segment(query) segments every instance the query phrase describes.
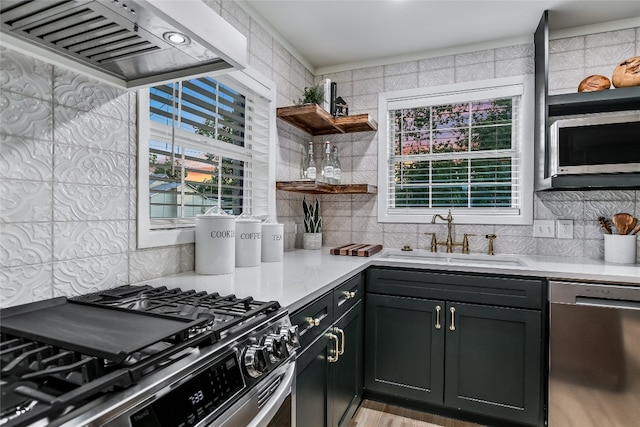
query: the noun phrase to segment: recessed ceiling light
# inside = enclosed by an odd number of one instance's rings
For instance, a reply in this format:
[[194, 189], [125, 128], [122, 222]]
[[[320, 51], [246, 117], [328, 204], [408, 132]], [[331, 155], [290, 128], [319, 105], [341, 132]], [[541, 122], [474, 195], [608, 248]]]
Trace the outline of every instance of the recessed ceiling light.
[[175, 45], [187, 45], [190, 43], [190, 39], [186, 35], [176, 32], [168, 32], [163, 35], [164, 39], [170, 43], [174, 44]]

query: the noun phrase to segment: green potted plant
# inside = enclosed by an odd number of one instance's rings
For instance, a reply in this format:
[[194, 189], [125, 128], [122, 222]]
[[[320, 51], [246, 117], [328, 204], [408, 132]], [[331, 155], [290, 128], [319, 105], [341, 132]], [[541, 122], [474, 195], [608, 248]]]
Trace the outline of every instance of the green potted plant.
[[324, 99], [324, 95], [319, 85], [317, 85], [310, 87], [305, 87], [303, 97], [299, 100], [299, 104], [315, 104], [322, 105]]
[[316, 197], [315, 204], [311, 205], [306, 202], [306, 196], [303, 200], [304, 224], [305, 232], [303, 235], [303, 249], [316, 250], [320, 249], [322, 245], [322, 235], [321, 231], [322, 221], [319, 210], [319, 202]]

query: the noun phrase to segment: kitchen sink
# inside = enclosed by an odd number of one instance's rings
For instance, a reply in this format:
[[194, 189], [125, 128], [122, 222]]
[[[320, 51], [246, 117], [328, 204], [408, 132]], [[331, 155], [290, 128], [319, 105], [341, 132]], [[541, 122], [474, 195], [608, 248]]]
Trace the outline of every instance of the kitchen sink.
[[419, 250], [405, 251], [397, 249], [391, 249], [380, 258], [432, 264], [468, 266], [489, 266], [512, 267], [527, 266], [520, 258], [513, 255], [493, 255], [432, 252], [424, 250]]

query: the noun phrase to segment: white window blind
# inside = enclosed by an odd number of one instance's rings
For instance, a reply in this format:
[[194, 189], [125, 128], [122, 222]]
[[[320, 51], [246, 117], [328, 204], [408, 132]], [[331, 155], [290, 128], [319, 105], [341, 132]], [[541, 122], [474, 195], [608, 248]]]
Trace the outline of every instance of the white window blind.
[[267, 105], [254, 98], [250, 98], [210, 77], [158, 86], [150, 89], [150, 109], [151, 135], [149, 143], [149, 205], [152, 228], [164, 227], [168, 224], [183, 224], [192, 225], [195, 215], [203, 213], [211, 207], [219, 205], [229, 214], [237, 215], [243, 212], [250, 212], [256, 215], [266, 214], [267, 191], [259, 191], [260, 184], [253, 178], [259, 175], [258, 171], [266, 169], [267, 155], [268, 128], [262, 125], [268, 116]]
[[[524, 121], [523, 104], [524, 84], [499, 84], [493, 87], [456, 90], [451, 86], [432, 93], [419, 90], [381, 95], [380, 105], [386, 130], [380, 137], [380, 162], [379, 185], [380, 189], [379, 216], [382, 222], [421, 222], [420, 215], [427, 215], [451, 209], [458, 219], [466, 215], [469, 222], [483, 223], [499, 223], [498, 217], [527, 218], [530, 204], [522, 194], [530, 180], [524, 173], [530, 169], [523, 166], [523, 144], [528, 127]], [[483, 216], [492, 220], [479, 220]]]
[[[267, 217], [273, 196], [269, 183], [273, 178], [269, 165], [273, 160], [271, 150], [274, 116], [270, 89], [257, 83], [254, 76], [240, 78], [237, 72], [235, 76], [203, 77], [186, 81], [165, 84], [150, 88], [139, 95], [140, 142], [148, 150], [139, 153], [149, 161], [139, 163], [140, 185], [146, 184], [139, 198], [139, 227], [156, 231], [193, 228], [196, 215], [204, 213], [213, 206], [220, 206], [228, 213], [234, 215], [246, 212], [256, 216]], [[187, 240], [180, 238], [176, 243], [191, 241], [192, 237]], [[158, 245], [142, 243], [142, 247]], [[252, 84], [258, 86], [257, 90], [251, 89]]]

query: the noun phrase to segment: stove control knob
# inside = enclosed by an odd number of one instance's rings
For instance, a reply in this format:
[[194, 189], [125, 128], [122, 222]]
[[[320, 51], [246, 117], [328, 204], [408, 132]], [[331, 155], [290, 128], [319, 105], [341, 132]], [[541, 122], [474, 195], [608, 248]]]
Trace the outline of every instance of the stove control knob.
[[244, 357], [244, 365], [248, 374], [253, 378], [257, 378], [264, 374], [269, 369], [269, 356], [265, 347], [260, 345], [251, 345], [245, 350]]
[[300, 347], [300, 344], [297, 324], [292, 326], [284, 326], [280, 328], [280, 335], [287, 338], [287, 345], [291, 352], [292, 351]]
[[272, 362], [276, 362], [280, 360], [286, 359], [289, 355], [289, 351], [287, 347], [287, 339], [278, 334], [269, 334], [264, 340], [264, 345], [270, 357]]

